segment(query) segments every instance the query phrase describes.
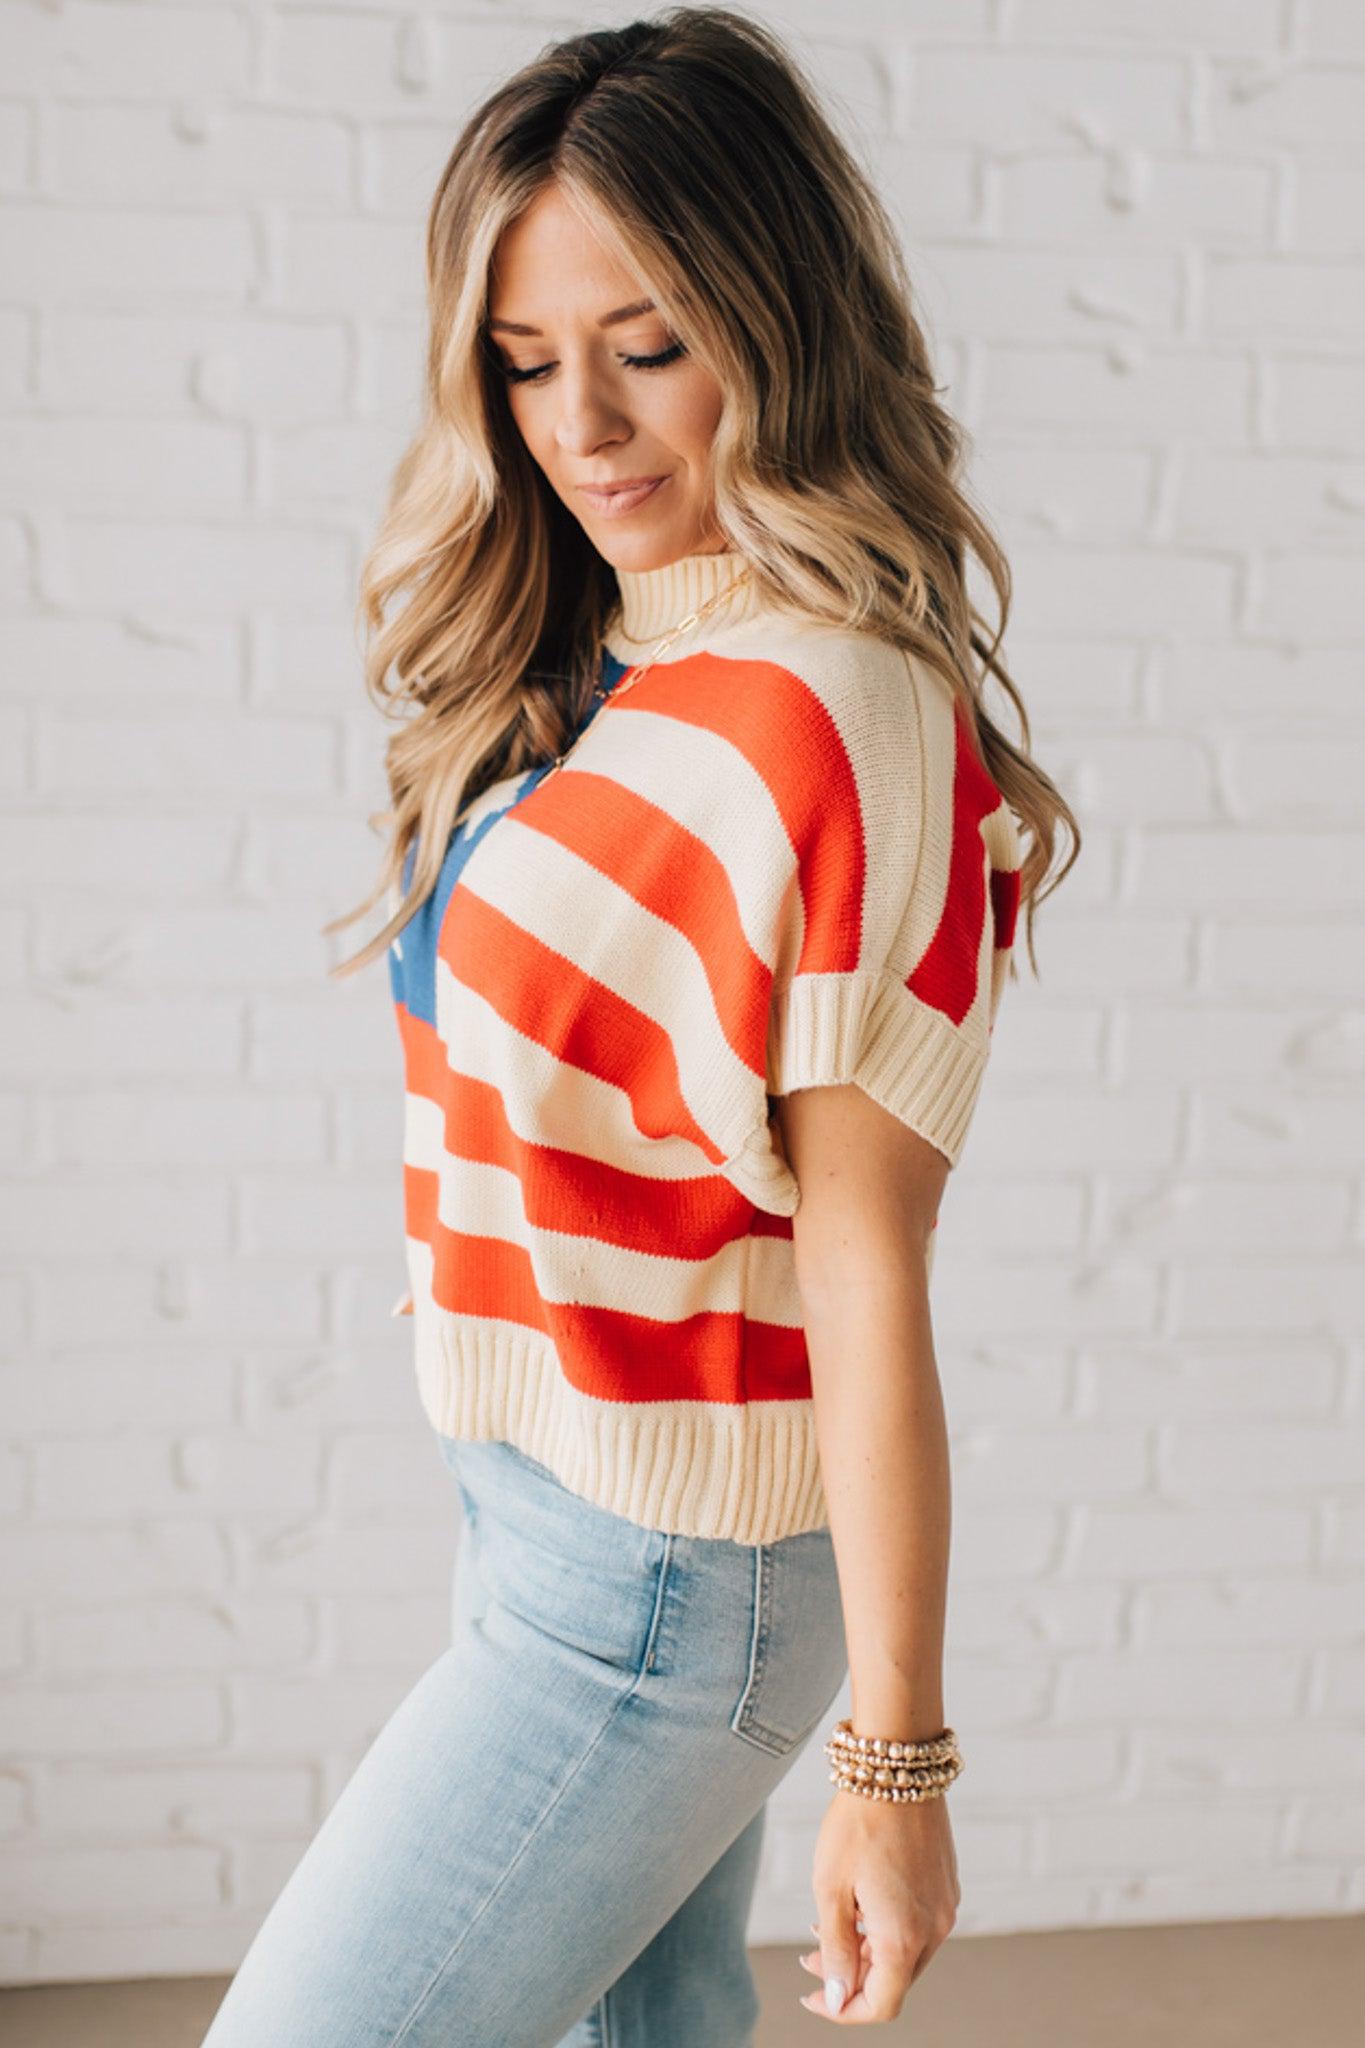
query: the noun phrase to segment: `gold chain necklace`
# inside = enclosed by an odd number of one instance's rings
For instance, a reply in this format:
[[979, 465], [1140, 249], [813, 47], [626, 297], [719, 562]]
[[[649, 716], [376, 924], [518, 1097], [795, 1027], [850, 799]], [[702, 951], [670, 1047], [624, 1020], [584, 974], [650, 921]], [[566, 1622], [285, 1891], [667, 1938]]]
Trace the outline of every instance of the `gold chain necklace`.
[[[629, 669], [616, 685], [609, 689], [600, 683], [594, 687], [593, 701], [609, 700], [613, 702], [637, 682], [682, 633], [698, 623], [751, 577], [752, 571], [746, 566], [723, 587], [669, 630], [644, 662]], [[589, 717], [583, 723], [568, 746], [557, 755], [540, 779], [542, 783], [559, 768], [581, 739], [592, 721]]]

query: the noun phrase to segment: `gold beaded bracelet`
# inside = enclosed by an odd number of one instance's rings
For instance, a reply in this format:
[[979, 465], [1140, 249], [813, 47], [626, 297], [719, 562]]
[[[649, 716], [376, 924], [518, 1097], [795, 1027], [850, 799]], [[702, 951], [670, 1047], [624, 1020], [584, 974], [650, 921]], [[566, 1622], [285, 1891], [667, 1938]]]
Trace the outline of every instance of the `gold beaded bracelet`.
[[901, 1802], [939, 1797], [965, 1767], [953, 1729], [946, 1727], [935, 1737], [908, 1742], [855, 1734], [848, 1716], [837, 1723], [823, 1750], [832, 1767], [829, 1779], [840, 1788], [868, 1798]]

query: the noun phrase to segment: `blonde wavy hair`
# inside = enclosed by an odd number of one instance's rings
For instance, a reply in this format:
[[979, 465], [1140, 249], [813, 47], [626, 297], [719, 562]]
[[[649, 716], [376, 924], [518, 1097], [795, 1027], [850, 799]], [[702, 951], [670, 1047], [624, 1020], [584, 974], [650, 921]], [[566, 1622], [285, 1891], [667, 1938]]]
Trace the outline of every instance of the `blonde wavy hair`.
[[[362, 569], [356, 619], [366, 633], [365, 688], [386, 716], [402, 720], [384, 752], [392, 808], [369, 821], [390, 831], [378, 883], [366, 901], [322, 929], [339, 931], [385, 897], [398, 897], [384, 926], [332, 975], [350, 973], [384, 951], [435, 886], [452, 831], [465, 807], [494, 781], [558, 754], [587, 708], [617, 579], [532, 460], [514, 423], [486, 326], [490, 268], [500, 236], [550, 180], [639, 277], [675, 337], [719, 380], [723, 403], [711, 450], [711, 515], [726, 544], [747, 558], [762, 597], [781, 612], [883, 636], [941, 671], [968, 712], [984, 765], [1029, 837], [1019, 885], [1033, 970], [1033, 910], [1078, 857], [1080, 828], [1056, 786], [1030, 758], [1028, 713], [998, 653], [1011, 601], [1008, 563], [958, 479], [966, 437], [940, 402], [894, 226], [869, 181], [772, 31], [724, 6], [673, 6], [653, 18], [556, 41], [488, 97], [465, 124], [437, 184], [425, 230], [429, 326], [423, 421], [396, 466], [379, 530]], [[1000, 625], [988, 638], [966, 593], [967, 554], [977, 556], [996, 592]], [[981, 698], [992, 674], [1015, 705], [1022, 739], [1014, 743], [991, 721]], [[1065, 863], [1044, 891], [1061, 821], [1073, 842]], [[405, 859], [416, 841], [410, 882], [402, 894]]]

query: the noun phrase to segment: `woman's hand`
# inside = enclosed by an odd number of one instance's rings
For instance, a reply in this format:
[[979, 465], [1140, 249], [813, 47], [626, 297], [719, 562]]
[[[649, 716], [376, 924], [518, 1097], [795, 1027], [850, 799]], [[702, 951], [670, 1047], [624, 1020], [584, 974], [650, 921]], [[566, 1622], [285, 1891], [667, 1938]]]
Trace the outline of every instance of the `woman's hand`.
[[844, 2001], [835, 2015], [822, 1988], [798, 2000], [809, 2012], [847, 2024], [884, 2022], [898, 2017], [907, 1991], [953, 1928], [961, 1895], [946, 1800], [942, 1796], [916, 1802], [875, 1801], [841, 1790], [835, 1794], [819, 1833], [811, 1877], [820, 1933], [820, 1948], [801, 1958], [803, 1966], [826, 1982], [838, 1977], [845, 1987]]

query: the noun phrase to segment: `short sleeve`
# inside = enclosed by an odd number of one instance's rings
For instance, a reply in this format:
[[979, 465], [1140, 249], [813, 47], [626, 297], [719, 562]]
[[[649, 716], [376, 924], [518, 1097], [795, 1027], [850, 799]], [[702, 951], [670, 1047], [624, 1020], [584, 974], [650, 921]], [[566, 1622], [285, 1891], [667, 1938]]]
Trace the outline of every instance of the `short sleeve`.
[[771, 935], [772, 980], [767, 1018], [765, 1127], [751, 1132], [744, 1165], [761, 1206], [793, 1214], [800, 1195], [772, 1128], [772, 1101], [802, 1088], [853, 1082], [957, 1165], [982, 1084], [1014, 921], [1020, 851], [1013, 819], [974, 748], [968, 718], [945, 679], [900, 650], [846, 635], [843, 646], [807, 668], [799, 718], [789, 719], [778, 783], [792, 859]]

